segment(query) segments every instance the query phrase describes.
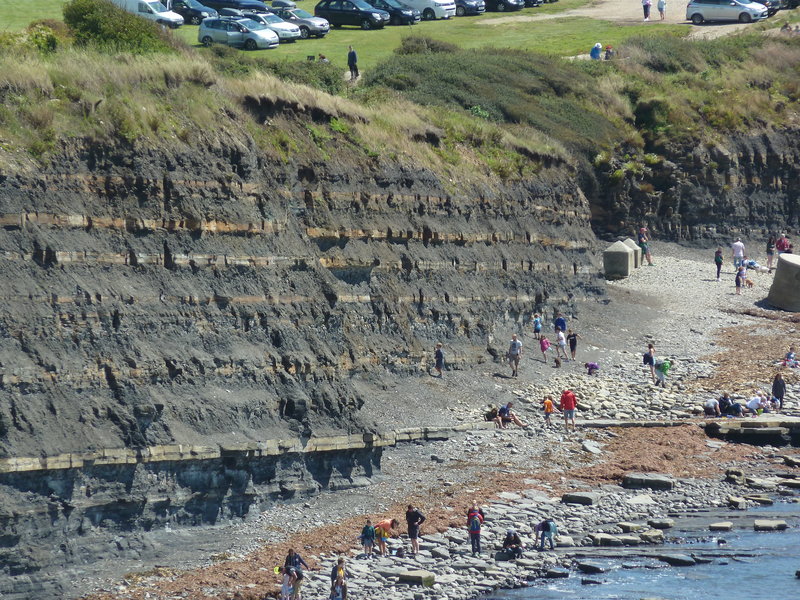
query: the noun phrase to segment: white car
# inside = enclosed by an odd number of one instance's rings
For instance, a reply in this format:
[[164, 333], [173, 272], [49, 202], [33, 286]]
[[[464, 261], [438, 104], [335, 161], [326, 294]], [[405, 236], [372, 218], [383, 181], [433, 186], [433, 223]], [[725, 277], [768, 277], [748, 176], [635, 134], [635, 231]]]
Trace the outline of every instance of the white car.
[[295, 41], [301, 37], [301, 32], [299, 26], [287, 22], [275, 14], [269, 13], [246, 13], [245, 17], [261, 23], [278, 35], [280, 42]]
[[169, 10], [159, 0], [113, 0], [114, 4], [127, 11], [166, 26], [173, 28], [178, 28], [184, 24], [184, 20], [182, 16]]
[[448, 19], [456, 15], [456, 10], [455, 0], [401, 0], [404, 4], [419, 11], [423, 20], [444, 19]]

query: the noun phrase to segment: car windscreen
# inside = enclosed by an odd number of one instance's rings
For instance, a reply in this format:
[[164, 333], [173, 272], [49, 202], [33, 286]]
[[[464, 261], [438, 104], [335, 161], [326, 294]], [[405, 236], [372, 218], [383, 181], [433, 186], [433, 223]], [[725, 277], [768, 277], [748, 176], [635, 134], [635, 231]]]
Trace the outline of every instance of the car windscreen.
[[283, 22], [283, 19], [282, 19], [276, 15], [272, 14], [265, 14], [260, 16], [268, 23], [279, 23]]
[[198, 10], [209, 10], [207, 9], [209, 8], [202, 4], [197, 0], [184, 0], [184, 3], [189, 7]]
[[167, 12], [167, 9], [165, 5], [158, 1], [150, 1], [146, 3], [152, 8], [154, 12], [158, 13]]
[[313, 18], [313, 15], [304, 10], [300, 9], [296, 9], [292, 13], [295, 17], [303, 19]]
[[359, 9], [365, 11], [373, 11], [376, 9], [370, 5], [360, 0], [351, 0], [354, 5]]
[[258, 31], [266, 29], [266, 26], [251, 19], [242, 19], [237, 21], [241, 25], [252, 31]]
[[401, 5], [400, 3], [395, 0], [382, 0], [384, 4], [396, 9], [403, 9], [407, 7]]

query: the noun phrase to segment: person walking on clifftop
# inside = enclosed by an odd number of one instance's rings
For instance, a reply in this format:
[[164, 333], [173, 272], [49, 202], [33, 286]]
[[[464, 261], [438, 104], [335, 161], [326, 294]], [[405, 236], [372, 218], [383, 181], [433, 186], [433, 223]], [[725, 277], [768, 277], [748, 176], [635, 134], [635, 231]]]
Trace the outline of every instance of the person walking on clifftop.
[[354, 83], [360, 76], [357, 64], [358, 62], [358, 58], [357, 54], [352, 45], [350, 45], [347, 57], [348, 66], [350, 71], [350, 81]]

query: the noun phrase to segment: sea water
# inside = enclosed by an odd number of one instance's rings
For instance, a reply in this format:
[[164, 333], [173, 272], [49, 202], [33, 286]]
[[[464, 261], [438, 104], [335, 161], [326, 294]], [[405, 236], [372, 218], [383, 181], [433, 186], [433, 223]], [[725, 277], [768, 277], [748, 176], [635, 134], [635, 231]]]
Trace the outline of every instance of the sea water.
[[[635, 558], [635, 553], [628, 559], [584, 559], [604, 566], [607, 570], [604, 574], [586, 575], [573, 571], [568, 579], [541, 580], [527, 588], [492, 595], [497, 600], [639, 600], [644, 598], [674, 600], [800, 600], [800, 580], [794, 575], [800, 568], [800, 507], [796, 504], [777, 504], [772, 506], [749, 510], [747, 517], [786, 520], [790, 529], [780, 532], [754, 532], [749, 519], [750, 528], [718, 533], [703, 531], [686, 531], [668, 532], [682, 539], [682, 543], [664, 544], [663, 551], [688, 554], [700, 550], [715, 551], [732, 555], [713, 559], [712, 563], [685, 567], [666, 566], [655, 559]], [[582, 578], [603, 581], [601, 585], [581, 585]], [[640, 568], [622, 568], [623, 561], [626, 565], [635, 564]], [[725, 539], [725, 545], [718, 545], [718, 539]]]

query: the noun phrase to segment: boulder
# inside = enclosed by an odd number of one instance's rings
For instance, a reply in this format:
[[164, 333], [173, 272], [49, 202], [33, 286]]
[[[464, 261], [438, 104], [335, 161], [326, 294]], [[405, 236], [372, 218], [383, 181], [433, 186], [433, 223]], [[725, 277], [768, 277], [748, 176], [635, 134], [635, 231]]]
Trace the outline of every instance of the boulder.
[[554, 541], [557, 547], [574, 547], [576, 544], [574, 540], [571, 536], [565, 535], [555, 535]]
[[783, 253], [778, 256], [777, 265], [767, 299], [768, 303], [776, 307], [793, 312], [800, 312], [800, 255]]
[[718, 522], [709, 524], [709, 531], [729, 531], [733, 528], [733, 523], [729, 521], [725, 521], [723, 522]]
[[600, 494], [595, 492], [571, 492], [562, 495], [561, 502], [567, 504], [595, 505], [599, 503], [600, 498]]
[[436, 547], [430, 550], [431, 555], [435, 558], [449, 560], [451, 557], [450, 553], [446, 548]]
[[602, 450], [596, 442], [590, 440], [586, 440], [582, 442], [582, 449], [587, 452], [597, 455], [602, 454]]
[[666, 490], [672, 490], [675, 485], [674, 479], [664, 474], [650, 473], [628, 473], [623, 478], [622, 487], [629, 489], [643, 489]]
[[654, 544], [663, 543], [664, 539], [664, 534], [662, 530], [650, 530], [643, 532], [639, 533], [640, 539], [645, 543], [650, 543]]
[[800, 489], [800, 479], [787, 479], [783, 481], [778, 485], [793, 489]]
[[642, 541], [639, 536], [631, 535], [618, 535], [617, 539], [621, 541], [624, 546], [630, 546], [639, 545]]
[[618, 241], [607, 248], [603, 253], [603, 260], [605, 276], [608, 279], [618, 279], [628, 277], [635, 270], [635, 264], [634, 251], [622, 242]]
[[404, 571], [398, 574], [398, 583], [406, 583], [414, 585], [420, 585], [424, 587], [432, 587], [436, 580], [435, 574], [428, 571], [417, 569], [419, 570], [412, 570]]
[[602, 581], [594, 579], [588, 578], [582, 578], [581, 580], [581, 584], [584, 585], [598, 585], [602, 584]]
[[545, 574], [545, 578], [569, 578], [569, 570], [567, 569], [554, 567], [547, 570]]
[[782, 520], [756, 519], [754, 522], [754, 531], [774, 531], [785, 530], [788, 526], [786, 521]]
[[796, 467], [800, 466], [800, 457], [787, 455], [782, 457], [785, 464], [792, 467]]
[[655, 558], [672, 566], [691, 566], [696, 564], [695, 559], [688, 555], [675, 553], [673, 554], [663, 554], [655, 556]]
[[625, 533], [629, 533], [637, 531], [643, 528], [643, 525], [635, 523], [627, 522], [619, 522], [618, 527]]

